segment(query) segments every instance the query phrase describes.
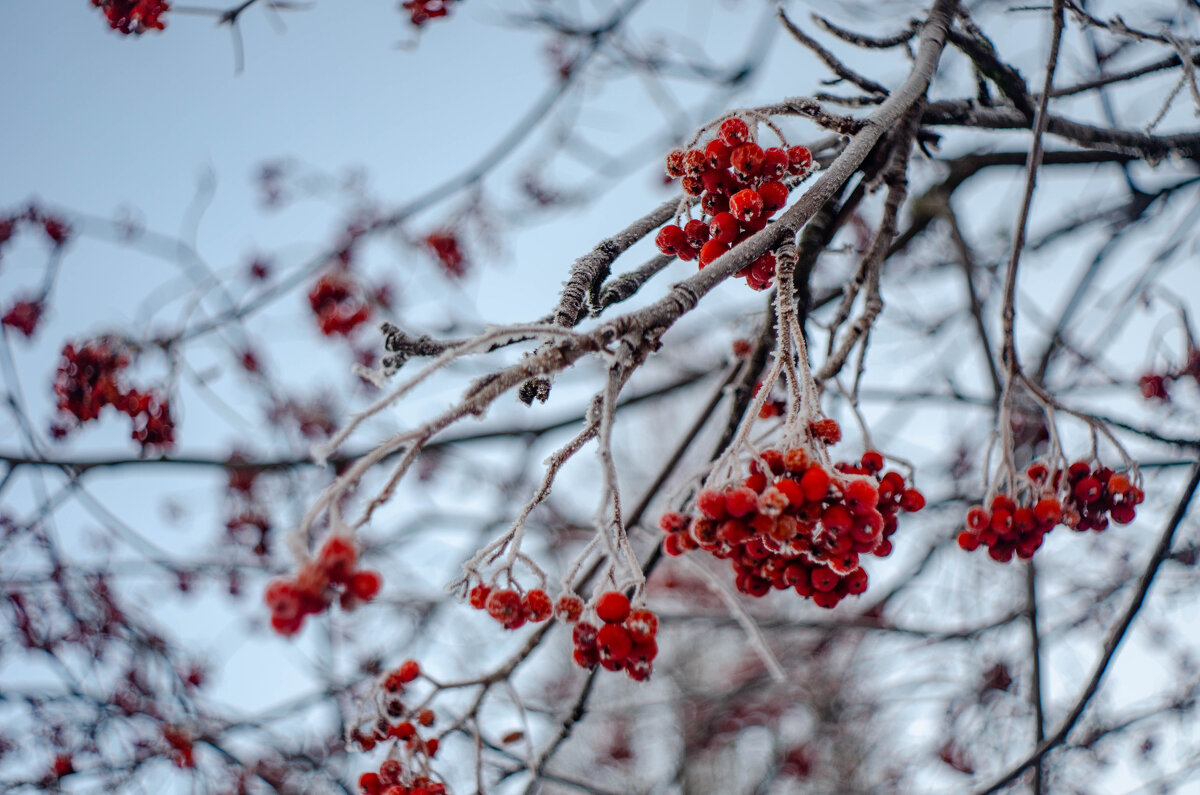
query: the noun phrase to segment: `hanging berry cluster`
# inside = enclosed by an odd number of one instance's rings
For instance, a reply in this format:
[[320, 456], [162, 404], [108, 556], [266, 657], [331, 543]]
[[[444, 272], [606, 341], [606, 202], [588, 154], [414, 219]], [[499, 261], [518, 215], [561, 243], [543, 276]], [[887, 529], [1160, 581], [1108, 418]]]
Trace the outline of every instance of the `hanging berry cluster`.
[[[666, 534], [662, 545], [666, 555], [677, 556], [698, 548], [732, 563], [737, 590], [759, 598], [774, 589], [794, 588], [800, 596], [810, 598], [820, 607], [831, 608], [848, 595], [859, 595], [867, 589], [868, 575], [860, 565], [860, 555], [871, 554], [884, 558], [890, 554], [899, 511], [914, 512], [923, 509], [926, 499], [897, 472], [882, 474], [883, 458], [878, 452], [867, 451], [858, 465], [839, 463], [831, 470], [798, 447], [784, 451], [769, 449], [749, 465], [750, 475], [740, 484], [733, 483], [722, 489], [702, 489], [696, 497], [694, 516], [672, 511], [661, 516], [660, 527]], [[841, 436], [835, 420], [822, 419], [813, 431], [824, 434], [822, 441]]]
[[311, 289], [308, 295], [310, 306], [317, 319], [319, 328], [324, 335], [329, 336], [337, 335], [348, 336], [359, 326], [370, 319], [371, 309], [360, 286], [344, 271], [336, 270], [323, 275]]
[[163, 30], [166, 22], [160, 17], [170, 9], [170, 5], [162, 0], [91, 0], [93, 6], [101, 8], [110, 27], [114, 30], [126, 35], [134, 34], [139, 35], [151, 30]]
[[407, 708], [401, 699], [409, 685], [421, 676], [420, 665], [410, 658], [385, 676], [382, 683], [387, 718], [380, 718], [369, 731], [360, 730], [353, 733], [351, 740], [363, 751], [372, 750], [380, 742], [396, 740], [392, 750], [376, 772], [368, 772], [359, 777], [359, 786], [363, 795], [443, 795], [446, 791], [445, 785], [429, 777], [429, 762], [437, 753], [440, 744], [436, 737], [421, 738], [421, 728], [431, 728], [437, 720], [433, 710], [424, 707], [412, 709]]
[[1110, 520], [1120, 525], [1134, 521], [1137, 506], [1145, 499], [1142, 490], [1132, 483], [1127, 473], [1117, 473], [1105, 467], [1094, 468], [1084, 460], [1071, 464], [1067, 471], [1049, 469], [1045, 463], [1034, 463], [1026, 471], [1027, 481], [1016, 495], [999, 493], [990, 501], [990, 510], [981, 505], [971, 506], [966, 515], [966, 529], [959, 534], [957, 541], [962, 550], [973, 551], [984, 545], [993, 559], [1000, 562], [1010, 561], [1015, 556], [1029, 560], [1044, 541], [1044, 536], [1060, 524], [1079, 532], [1106, 530]]
[[[785, 206], [790, 189], [784, 181], [787, 174], [800, 179], [812, 169], [812, 152], [802, 146], [764, 148], [757, 144], [747, 122], [737, 117], [723, 120], [716, 136], [701, 149], [674, 150], [666, 157], [666, 174], [672, 178], [682, 178], [682, 188], [689, 196], [698, 197], [703, 216], [700, 220], [689, 220], [681, 227], [675, 224], [665, 226], [655, 238], [660, 252], [688, 261], [697, 257], [702, 268], [750, 236], [764, 228], [772, 215]], [[769, 251], [735, 275], [756, 290], [765, 290], [771, 285], [775, 272], [775, 255]]]
[[564, 596], [560, 601], [558, 614], [566, 621], [575, 624], [572, 633], [574, 661], [581, 667], [590, 669], [598, 665], [610, 671], [624, 671], [633, 681], [646, 681], [651, 676], [658, 649], [656, 639], [659, 618], [651, 611], [644, 608], [633, 609], [629, 598], [617, 591], [608, 591], [599, 595], [594, 602], [594, 613], [600, 624], [582, 620], [583, 606], [578, 597]]
[[57, 439], [63, 437], [75, 426], [97, 419], [104, 407], [111, 406], [132, 419], [132, 438], [140, 444], [144, 453], [154, 449], [169, 449], [174, 444], [174, 427], [167, 398], [154, 390], [141, 391], [128, 386], [123, 372], [130, 362], [129, 352], [118, 342], [107, 337], [81, 343], [78, 347], [69, 343], [64, 347], [53, 385], [60, 417], [50, 430]]
[[332, 604], [334, 596], [338, 596], [340, 606], [345, 610], [352, 610], [358, 603], [371, 601], [379, 593], [382, 583], [379, 573], [373, 570], [357, 568], [357, 552], [352, 541], [343, 536], [333, 535], [323, 545], [316, 559], [303, 565], [294, 579], [280, 579], [272, 581], [266, 589], [264, 600], [272, 612], [271, 625], [278, 634], [289, 636], [299, 632], [307, 615], [321, 613]]
[[517, 630], [528, 622], [539, 623], [547, 620], [554, 615], [554, 606], [548, 594], [540, 588], [531, 589], [523, 593], [517, 588], [496, 588], [480, 583], [468, 591], [468, 600], [471, 606], [479, 610], [484, 610], [507, 630]]

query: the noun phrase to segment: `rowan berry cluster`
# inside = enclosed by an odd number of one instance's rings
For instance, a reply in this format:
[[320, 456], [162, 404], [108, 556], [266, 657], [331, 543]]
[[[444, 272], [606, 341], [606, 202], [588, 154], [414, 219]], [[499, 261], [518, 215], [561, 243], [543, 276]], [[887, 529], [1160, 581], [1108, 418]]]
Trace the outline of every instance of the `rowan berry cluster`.
[[627, 595], [616, 591], [600, 593], [592, 607], [599, 624], [582, 619], [583, 606], [578, 597], [566, 596], [560, 598], [558, 614], [563, 620], [574, 624], [572, 633], [574, 661], [583, 668], [594, 668], [597, 664], [609, 671], [624, 671], [633, 681], [645, 681], [651, 676], [658, 649], [656, 639], [659, 618], [651, 611], [644, 608], [634, 609]]
[[82, 343], [79, 347], [69, 344], [64, 347], [53, 386], [60, 418], [50, 430], [57, 439], [65, 436], [73, 426], [97, 419], [105, 406], [112, 406], [132, 419], [132, 438], [140, 444], [144, 452], [154, 448], [169, 449], [174, 443], [174, 427], [166, 397], [152, 390], [140, 391], [128, 386], [122, 372], [130, 362], [129, 353], [117, 342], [106, 337]]
[[[698, 548], [732, 563], [737, 590], [759, 598], [774, 589], [794, 588], [800, 596], [810, 598], [821, 607], [832, 608], [845, 596], [864, 593], [869, 577], [860, 564], [860, 556], [868, 554], [884, 557], [890, 554], [899, 511], [916, 512], [924, 507], [926, 499], [897, 472], [881, 473], [885, 461], [877, 451], [867, 451], [857, 465], [838, 463], [830, 470], [799, 447], [784, 451], [769, 449], [750, 464], [750, 475], [740, 484], [733, 483], [722, 489], [702, 489], [696, 497], [694, 515], [671, 511], [660, 517], [660, 527], [665, 533], [663, 552], [674, 557]], [[835, 420], [820, 420], [824, 438], [841, 437]]]
[[420, 665], [410, 658], [385, 676], [381, 687], [386, 696], [386, 718], [380, 718], [370, 731], [356, 731], [351, 739], [364, 751], [373, 749], [377, 743], [392, 740], [396, 741], [393, 751], [376, 772], [363, 773], [358, 782], [363, 795], [440, 795], [446, 791], [444, 785], [431, 779], [427, 774], [428, 762], [437, 752], [440, 743], [436, 737], [420, 738], [420, 729], [432, 727], [436, 720], [434, 712], [427, 708], [408, 709], [400, 698], [405, 693], [406, 687], [421, 676]]
[[[681, 178], [683, 190], [690, 196], [699, 198], [703, 218], [689, 220], [681, 227], [675, 224], [665, 226], [656, 237], [656, 245], [663, 254], [676, 256], [685, 262], [697, 258], [701, 268], [766, 226], [770, 216], [785, 206], [790, 189], [783, 179], [789, 175], [800, 178], [809, 173], [812, 166], [812, 152], [802, 146], [762, 148], [755, 140], [749, 124], [737, 117], [723, 120], [716, 136], [701, 149], [674, 150], [666, 157], [666, 174], [672, 178]], [[735, 275], [756, 290], [768, 289], [775, 272], [775, 254], [767, 252]]]
[[510, 588], [496, 588], [480, 583], [471, 588], [468, 593], [469, 604], [475, 609], [484, 610], [507, 630], [517, 630], [528, 622], [539, 623], [547, 620], [554, 615], [554, 605], [548, 594], [541, 587], [522, 592], [518, 586]]
[[308, 295], [310, 306], [317, 319], [321, 332], [328, 336], [339, 335], [348, 336], [359, 326], [370, 319], [371, 309], [359, 285], [344, 270], [334, 270], [323, 275], [311, 289]]
[[1110, 520], [1123, 525], [1134, 521], [1137, 506], [1145, 499], [1142, 490], [1132, 483], [1127, 473], [1117, 473], [1105, 467], [1092, 468], [1086, 461], [1072, 463], [1066, 471], [1049, 469], [1045, 463], [1035, 463], [1027, 469], [1025, 487], [1016, 495], [999, 493], [990, 501], [990, 510], [982, 505], [971, 506], [966, 515], [966, 528], [958, 535], [957, 542], [967, 552], [986, 546], [990, 557], [999, 562], [1008, 562], [1015, 556], [1029, 560], [1044, 541], [1044, 536], [1060, 524], [1079, 532], [1106, 530]]
[[101, 9], [110, 27], [114, 30], [126, 35], [134, 34], [139, 35], [151, 30], [163, 30], [166, 22], [160, 17], [170, 9], [170, 4], [162, 0], [91, 0], [92, 5]]
[[307, 615], [321, 613], [329, 607], [336, 595], [343, 610], [352, 610], [361, 602], [371, 601], [379, 592], [382, 582], [380, 574], [374, 570], [357, 568], [357, 551], [352, 541], [344, 536], [332, 535], [323, 545], [316, 559], [304, 565], [293, 579], [278, 579], [271, 582], [266, 589], [264, 600], [272, 612], [271, 625], [278, 634], [289, 636], [299, 632]]
[[447, 16], [455, 0], [406, 0], [400, 6], [410, 13], [410, 23], [419, 28], [429, 20]]

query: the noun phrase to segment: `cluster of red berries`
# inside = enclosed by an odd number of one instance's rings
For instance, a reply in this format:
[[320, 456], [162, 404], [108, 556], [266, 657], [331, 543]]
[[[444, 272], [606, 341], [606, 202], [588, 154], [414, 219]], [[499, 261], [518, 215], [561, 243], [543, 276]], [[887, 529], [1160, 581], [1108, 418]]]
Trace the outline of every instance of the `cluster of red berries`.
[[741, 485], [731, 485], [723, 490], [704, 489], [697, 495], [695, 516], [673, 511], [662, 515], [659, 525], [665, 533], [663, 552], [674, 557], [698, 548], [732, 563], [737, 590], [759, 598], [774, 589], [792, 588], [821, 607], [832, 608], [846, 596], [864, 593], [869, 577], [860, 565], [860, 555], [888, 556], [892, 550], [891, 537], [897, 529], [897, 513], [921, 511], [926, 502], [921, 492], [909, 487], [902, 476], [892, 470], [882, 475], [883, 457], [875, 451], [866, 452], [857, 466], [839, 462], [831, 472], [798, 447], [787, 451], [767, 450], [762, 455], [766, 470], [756, 461], [751, 462], [749, 475]]
[[339, 335], [348, 336], [359, 326], [369, 320], [371, 313], [371, 308], [358, 284], [345, 271], [335, 270], [323, 275], [310, 290], [308, 297], [311, 308], [316, 316], [321, 332], [328, 336]]
[[1177, 370], [1171, 370], [1161, 373], [1152, 373], [1142, 376], [1139, 380], [1139, 387], [1144, 398], [1148, 400], [1159, 400], [1163, 402], [1170, 402], [1171, 396], [1168, 387], [1170, 382], [1190, 376], [1200, 385], [1200, 348], [1190, 347], [1187, 352], [1185, 365]]
[[422, 739], [419, 735], [420, 727], [431, 727], [435, 722], [435, 714], [431, 709], [408, 710], [399, 698], [405, 691], [405, 687], [421, 676], [420, 665], [409, 658], [383, 679], [382, 687], [387, 696], [386, 710], [390, 718], [402, 718], [394, 723], [381, 718], [370, 733], [358, 731], [352, 740], [364, 751], [372, 750], [377, 743], [391, 739], [403, 744], [407, 766], [394, 755], [383, 762], [377, 772], [368, 772], [361, 775], [358, 783], [363, 795], [442, 795], [446, 790], [444, 785], [425, 776], [414, 773], [414, 758], [426, 761], [436, 755], [439, 745], [437, 738]]
[[65, 245], [72, 233], [71, 228], [63, 218], [42, 210], [34, 204], [30, 204], [23, 210], [8, 216], [0, 216], [0, 253], [2, 255], [3, 247], [11, 241], [22, 224], [40, 227], [53, 246], [58, 247]]
[[121, 345], [109, 339], [102, 338], [82, 343], [78, 348], [70, 344], [64, 347], [53, 387], [61, 420], [52, 427], [51, 432], [57, 438], [65, 437], [71, 426], [97, 419], [105, 406], [111, 406], [130, 417], [133, 423], [132, 438], [140, 444], [144, 452], [152, 448], [167, 449], [174, 443], [174, 427], [166, 397], [154, 391], [140, 391], [129, 387], [124, 381], [123, 370], [129, 363], [129, 355]]
[[299, 632], [307, 615], [321, 613], [330, 606], [335, 595], [339, 595], [339, 605], [346, 610], [352, 610], [358, 603], [371, 601], [379, 593], [382, 583], [380, 574], [373, 570], [357, 568], [357, 551], [350, 539], [334, 534], [323, 545], [316, 559], [303, 566], [293, 579], [280, 579], [272, 581], [266, 589], [264, 600], [272, 612], [271, 625], [278, 634], [289, 636]]
[[1001, 493], [993, 497], [989, 510], [982, 505], [973, 506], [967, 512], [966, 529], [959, 534], [957, 542], [964, 550], [973, 551], [981, 546], [987, 547], [989, 556], [1000, 563], [1010, 561], [1014, 556], [1029, 560], [1044, 541], [1044, 536], [1060, 523], [1080, 533], [1089, 530], [1100, 532], [1108, 527], [1110, 519], [1118, 524], [1128, 524], [1134, 520], [1137, 506], [1144, 500], [1144, 491], [1132, 484], [1127, 474], [1100, 467], [1094, 470], [1086, 461], [1072, 463], [1065, 473], [1060, 470], [1051, 472], [1044, 463], [1035, 463], [1027, 469], [1029, 488], [1016, 497]]
[[540, 588], [531, 589], [523, 593], [515, 588], [494, 588], [481, 583], [471, 588], [468, 593], [468, 601], [473, 608], [485, 611], [506, 629], [513, 630], [520, 628], [527, 622], [538, 623], [548, 620], [555, 614], [555, 606], [548, 594]]
[[458, 278], [465, 276], [468, 268], [468, 262], [463, 252], [458, 236], [450, 229], [431, 233], [424, 238], [423, 242], [434, 255], [443, 271], [451, 277]]
[[400, 6], [410, 13], [410, 22], [415, 26], [420, 27], [429, 20], [447, 16], [455, 0], [406, 0]]
[[[685, 262], [697, 257], [701, 268], [765, 227], [769, 218], [786, 204], [790, 188], [783, 181], [786, 175], [803, 176], [811, 170], [812, 153], [803, 146], [763, 148], [753, 141], [749, 126], [741, 118], [730, 118], [721, 123], [717, 135], [702, 149], [674, 150], [666, 157], [666, 174], [672, 178], [682, 178], [682, 187], [687, 194], [699, 198], [704, 220], [690, 220], [682, 227], [668, 224], [656, 235], [656, 245], [663, 254], [676, 256]], [[757, 291], [771, 286], [775, 271], [775, 254], [768, 252], [735, 275]]]
[[91, 0], [93, 6], [101, 8], [110, 27], [114, 30], [126, 35], [135, 34], [139, 35], [151, 30], [164, 30], [165, 22], [160, 16], [170, 10], [169, 4], [163, 0]]
[[574, 596], [563, 596], [560, 601], [558, 613], [563, 620], [574, 624], [572, 635], [574, 648], [573, 659], [581, 667], [590, 669], [598, 665], [610, 671], [624, 671], [633, 681], [646, 681], [652, 674], [653, 662], [658, 652], [656, 638], [659, 618], [651, 611], [644, 608], [633, 609], [628, 597], [618, 591], [609, 591], [598, 595], [593, 609], [601, 625], [582, 620], [583, 601]]
[[272, 526], [266, 506], [262, 504], [259, 494], [255, 487], [260, 470], [238, 465], [247, 463], [249, 459], [243, 452], [235, 451], [229, 457], [227, 494], [229, 498], [227, 520], [225, 525], [228, 535], [233, 542], [252, 551], [257, 557], [263, 557], [270, 553], [269, 540]]

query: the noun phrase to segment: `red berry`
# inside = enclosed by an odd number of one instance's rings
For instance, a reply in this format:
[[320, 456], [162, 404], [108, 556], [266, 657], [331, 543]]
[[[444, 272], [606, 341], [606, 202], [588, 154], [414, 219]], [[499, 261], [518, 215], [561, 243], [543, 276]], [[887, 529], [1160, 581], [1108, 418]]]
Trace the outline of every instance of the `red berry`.
[[850, 594], [858, 595], [863, 593], [867, 590], [868, 584], [868, 575], [862, 568], [856, 568], [849, 573], [846, 577], [847, 588]]
[[361, 775], [359, 779], [359, 786], [364, 795], [378, 795], [380, 788], [381, 790], [382, 783], [378, 774], [373, 772], [368, 772]]
[[843, 500], [847, 507], [855, 514], [862, 514], [877, 507], [878, 501], [878, 488], [865, 480], [852, 480], [843, 489]]
[[725, 509], [732, 517], [741, 517], [755, 510], [758, 504], [758, 494], [752, 489], [744, 486], [739, 488], [730, 490], [725, 493]]
[[710, 242], [715, 241], [729, 245], [735, 242], [739, 231], [738, 220], [728, 211], [715, 214], [709, 224], [710, 236]]
[[968, 528], [977, 532], [981, 531], [990, 526], [991, 516], [982, 506], [974, 506], [967, 511], [966, 522]]
[[542, 589], [530, 589], [522, 599], [522, 608], [525, 618], [529, 621], [537, 623], [548, 619], [554, 614], [554, 606], [549, 596]]
[[782, 178], [788, 169], [788, 155], [781, 147], [771, 147], [764, 150], [762, 165], [759, 172], [760, 178], [767, 181], [778, 180]]
[[812, 154], [805, 146], [794, 146], [787, 149], [788, 166], [789, 172], [793, 174], [799, 174], [808, 170], [812, 164]]
[[908, 512], [915, 512], [920, 510], [925, 507], [926, 501], [922, 493], [915, 489], [907, 489], [902, 494], [900, 500], [900, 505], [902, 509]]
[[696, 499], [696, 505], [698, 510], [706, 517], [714, 520], [724, 518], [726, 512], [725, 503], [725, 498], [723, 494], [714, 490], [708, 489], [704, 489], [699, 492]]
[[763, 203], [763, 212], [765, 216], [770, 216], [786, 204], [789, 191], [783, 183], [776, 181], [771, 181], [760, 185], [757, 189]]
[[631, 609], [629, 599], [623, 593], [615, 591], [609, 591], [600, 595], [595, 606], [597, 615], [601, 620], [611, 624], [624, 622], [629, 615]]
[[1058, 500], [1054, 498], [1045, 498], [1038, 501], [1033, 508], [1034, 517], [1038, 522], [1054, 524], [1058, 523], [1062, 517], [1062, 509]]
[[485, 609], [487, 601], [492, 590], [487, 586], [483, 584], [479, 584], [470, 589], [468, 596], [469, 602], [472, 607], [479, 610]]
[[685, 172], [684, 167], [684, 151], [677, 149], [670, 152], [666, 157], [666, 171], [667, 175], [673, 178], [679, 178], [683, 176]]
[[800, 481], [800, 485], [807, 499], [813, 502], [823, 500], [828, 492], [830, 481], [829, 473], [821, 466], [812, 466], [806, 470]]
[[640, 644], [652, 639], [656, 636], [658, 625], [657, 616], [651, 611], [643, 608], [631, 611], [625, 622], [625, 627], [631, 638], [635, 644]]
[[730, 167], [730, 162], [731, 148], [723, 141], [719, 139], [714, 139], [705, 147], [705, 153], [708, 159], [709, 168], [714, 169], [724, 169]]
[[490, 616], [507, 628], [514, 629], [522, 625], [525, 621], [521, 597], [514, 589], [499, 589], [491, 592], [486, 601], [485, 608]]
[[610, 623], [600, 628], [597, 634], [596, 643], [602, 663], [606, 658], [614, 662], [623, 662], [632, 649], [633, 643], [628, 631], [619, 623]]
[[1103, 493], [1103, 489], [1100, 483], [1095, 477], [1087, 476], [1079, 480], [1074, 487], [1074, 495], [1084, 502], [1089, 503], [1098, 500]]
[[839, 578], [832, 570], [824, 566], [818, 566], [811, 571], [810, 578], [813, 588], [817, 591], [832, 591], [837, 585]]
[[704, 243], [700, 250], [698, 259], [700, 267], [702, 268], [730, 250], [729, 244], [710, 239], [710, 240]]
[[409, 683], [420, 677], [420, 665], [414, 660], [409, 659], [404, 661], [397, 669], [396, 672], [403, 683]]
[[357, 553], [351, 540], [343, 536], [333, 535], [328, 538], [322, 547], [318, 556], [320, 564], [331, 581], [338, 582], [343, 582], [352, 576], [352, 571], [357, 561]]
[[725, 144], [730, 147], [736, 147], [746, 142], [749, 138], [749, 128], [744, 120], [737, 118], [731, 118], [722, 122], [719, 128], [719, 133], [720, 137]]
[[699, 150], [692, 149], [687, 151], [684, 155], [683, 161], [685, 174], [692, 176], [699, 176], [705, 169], [707, 165], [707, 159], [704, 153]]
[[598, 628], [587, 622], [580, 621], [576, 624], [572, 631], [573, 644], [577, 647], [584, 648], [595, 647]]
[[564, 595], [559, 598], [555, 608], [555, 615], [561, 620], [570, 623], [577, 622], [584, 609], [583, 600], [577, 596], [573, 595]]
[[733, 195], [730, 199], [730, 211], [740, 222], [749, 222], [759, 217], [763, 209], [763, 201], [760, 195], [753, 189], [745, 189]]
[[356, 598], [364, 602], [371, 601], [378, 593], [383, 583], [380, 574], [373, 570], [359, 570], [353, 576], [348, 587], [349, 592]]
[[662, 253], [668, 256], [678, 254], [680, 250], [688, 247], [686, 235], [680, 227], [672, 224], [664, 227], [657, 235], [655, 239], [656, 245]]
[[747, 178], [758, 173], [762, 166], [764, 157], [763, 149], [758, 144], [750, 142], [737, 147], [731, 153], [730, 161], [733, 169], [742, 177]]

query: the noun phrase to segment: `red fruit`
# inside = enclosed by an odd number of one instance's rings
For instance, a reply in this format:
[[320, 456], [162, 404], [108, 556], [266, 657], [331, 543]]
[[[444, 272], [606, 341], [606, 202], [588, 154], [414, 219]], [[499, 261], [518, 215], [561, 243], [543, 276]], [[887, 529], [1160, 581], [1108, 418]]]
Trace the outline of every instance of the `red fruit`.
[[821, 516], [821, 522], [828, 531], [836, 536], [845, 533], [850, 530], [853, 524], [853, 519], [848, 509], [843, 504], [835, 504], [825, 509]]
[[[582, 613], [584, 608], [583, 600], [577, 596], [573, 595], [564, 595], [559, 598], [555, 608], [555, 616], [561, 620], [570, 623], [577, 622]], [[674, 536], [668, 536], [669, 539]]]
[[521, 596], [513, 589], [500, 589], [491, 592], [486, 601], [485, 608], [490, 616], [507, 628], [515, 629], [525, 622]]
[[1124, 474], [1115, 474], [1110, 477], [1106, 486], [1106, 490], [1111, 494], [1118, 495], [1122, 495], [1129, 491], [1131, 487], [1131, 483], [1128, 477]]
[[704, 153], [699, 150], [692, 149], [687, 151], [684, 155], [683, 161], [685, 174], [691, 176], [699, 176], [705, 169], [707, 165], [707, 159]]
[[1109, 513], [1113, 521], [1119, 524], [1127, 524], [1133, 521], [1135, 517], [1135, 507], [1127, 503], [1123, 503], [1112, 506]]
[[382, 581], [380, 574], [373, 570], [359, 570], [353, 576], [349, 583], [348, 590], [356, 598], [364, 602], [371, 601], [381, 589]]
[[549, 619], [554, 614], [554, 606], [549, 596], [542, 589], [530, 589], [522, 599], [522, 610], [525, 618], [529, 621], [536, 623]]
[[368, 772], [361, 775], [358, 784], [364, 795], [378, 795], [380, 788], [381, 790], [382, 783], [378, 774], [373, 772]]
[[828, 491], [830, 480], [829, 474], [823, 467], [813, 466], [807, 469], [801, 479], [800, 484], [806, 498], [811, 501], [818, 501], [824, 499]]
[[1103, 493], [1103, 488], [1100, 483], [1095, 477], [1087, 476], [1079, 480], [1074, 487], [1074, 495], [1084, 502], [1089, 503], [1098, 500]]
[[629, 615], [631, 607], [629, 600], [623, 593], [615, 591], [609, 591], [600, 595], [595, 604], [597, 616], [606, 623], [613, 624], [624, 622]]
[[771, 181], [760, 185], [757, 189], [763, 203], [763, 212], [765, 216], [769, 216], [785, 205], [789, 194], [788, 188], [782, 183], [777, 181]]
[[333, 535], [326, 540], [319, 553], [319, 562], [331, 581], [338, 582], [344, 582], [352, 576], [352, 572], [357, 561], [357, 553], [352, 541], [344, 536]]
[[719, 139], [715, 139], [708, 143], [705, 149], [705, 153], [708, 160], [708, 166], [712, 169], [724, 169], [730, 167], [730, 162], [731, 148], [723, 141]]
[[837, 585], [839, 578], [832, 570], [824, 566], [818, 566], [811, 571], [810, 576], [810, 580], [815, 591], [822, 592], [832, 591]]
[[805, 502], [806, 497], [801, 484], [794, 479], [790, 478], [780, 478], [774, 485], [774, 489], [780, 492], [786, 497], [788, 505], [793, 506], [799, 506]]
[[699, 248], [708, 240], [710, 235], [708, 226], [704, 221], [692, 219], [688, 221], [684, 227], [684, 233], [691, 248]]
[[1049, 474], [1048, 467], [1044, 464], [1039, 462], [1029, 466], [1026, 474], [1033, 482], [1039, 484], [1045, 481]]
[[419, 677], [420, 673], [420, 665], [414, 660], [409, 659], [404, 661], [397, 669], [396, 672], [401, 682], [406, 683], [410, 683]]
[[587, 669], [595, 668], [599, 661], [598, 651], [595, 645], [585, 647], [576, 647], [573, 652], [573, 659], [578, 666]]
[[732, 151], [730, 159], [732, 168], [743, 178], [747, 178], [758, 173], [762, 166], [764, 158], [764, 151], [758, 144], [750, 142], [737, 147]]
[[725, 509], [732, 517], [741, 517], [757, 509], [758, 495], [754, 490], [744, 486], [739, 488], [730, 490], [725, 493]]
[[990, 514], [980, 506], [974, 506], [967, 511], [966, 520], [967, 527], [977, 532], [981, 531], [990, 526], [991, 518]]
[[710, 242], [714, 241], [730, 245], [734, 243], [740, 230], [737, 219], [728, 210], [714, 215], [709, 224]]
[[479, 610], [485, 609], [487, 601], [492, 590], [487, 586], [483, 584], [479, 584], [470, 589], [468, 596], [469, 602], [472, 607]]
[[841, 432], [839, 424], [834, 420], [830, 418], [824, 418], [810, 423], [810, 430], [813, 435], [828, 445], [832, 445], [838, 443], [841, 439]]
[[656, 635], [658, 627], [658, 617], [651, 611], [643, 608], [631, 611], [625, 622], [625, 627], [632, 641], [636, 644], [641, 644], [653, 639]]
[[772, 147], [764, 150], [762, 163], [759, 173], [761, 180], [780, 180], [788, 169], [788, 155], [781, 147]]
[[1062, 509], [1058, 500], [1054, 498], [1043, 498], [1036, 503], [1033, 509], [1035, 519], [1040, 523], [1045, 523], [1056, 524], [1062, 519]]
[[878, 451], [867, 451], [862, 455], [861, 464], [863, 468], [867, 469], [869, 473], [874, 474], [882, 470], [884, 465], [884, 458]]
[[664, 554], [672, 557], [676, 557], [682, 555], [686, 551], [683, 546], [684, 533], [671, 533], [664, 538], [662, 546]]
[[902, 494], [900, 500], [900, 507], [907, 512], [915, 512], [925, 508], [926, 501], [922, 493], [915, 489], [907, 489]]
[[627, 630], [621, 624], [610, 623], [600, 628], [597, 634], [596, 645], [602, 662], [609, 660], [613, 662], [622, 662], [627, 658], [633, 647], [633, 642]]
[[733, 195], [730, 199], [730, 211], [740, 222], [750, 222], [759, 217], [763, 209], [763, 201], [760, 195], [753, 189], [745, 189]]
[[678, 178], [684, 176], [684, 151], [677, 149], [670, 152], [666, 157], [666, 171], [667, 175], [673, 178]]
[[704, 191], [704, 186], [702, 181], [699, 177], [688, 175], [683, 178], [681, 182], [681, 186], [687, 195], [696, 196], [700, 196]]
[[787, 149], [788, 169], [791, 174], [799, 174], [808, 170], [812, 164], [812, 154], [805, 146], [794, 146]]
[[776, 266], [776, 259], [773, 252], [766, 252], [753, 262], [748, 280], [755, 280], [765, 286], [769, 286], [775, 274]]
[[430, 709], [426, 708], [421, 710], [417, 716], [417, 720], [419, 724], [425, 727], [429, 727], [433, 725], [435, 721], [435, 713]]
[[402, 772], [402, 767], [400, 761], [393, 759], [387, 759], [381, 764], [379, 774], [380, 779], [386, 784], [393, 785], [399, 783]]
[[846, 577], [847, 590], [850, 594], [857, 595], [864, 593], [867, 589], [868, 585], [868, 576], [864, 569], [856, 568], [849, 573]]
[[716, 240], [709, 240], [703, 244], [700, 250], [698, 259], [701, 269], [728, 251], [730, 247], [727, 243], [723, 243]]
[[655, 239], [656, 246], [664, 254], [669, 256], [678, 254], [680, 250], [688, 248], [687, 236], [679, 226], [671, 224], [664, 227], [660, 230]]
[[749, 128], [744, 120], [737, 118], [731, 118], [722, 122], [719, 128], [719, 135], [722, 141], [731, 148], [739, 146], [749, 140]]
[[573, 644], [577, 647], [586, 648], [595, 646], [598, 632], [598, 628], [589, 623], [581, 621], [574, 626], [572, 633]]
[[853, 480], [846, 484], [843, 490], [843, 501], [849, 510], [856, 514], [863, 514], [876, 507], [878, 503], [878, 488], [866, 480]]
[[708, 489], [704, 489], [699, 492], [696, 499], [697, 508], [705, 517], [715, 520], [724, 518], [726, 512], [725, 499], [723, 494], [714, 490]]

